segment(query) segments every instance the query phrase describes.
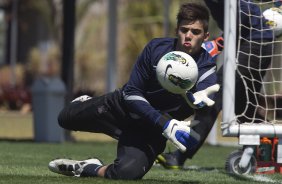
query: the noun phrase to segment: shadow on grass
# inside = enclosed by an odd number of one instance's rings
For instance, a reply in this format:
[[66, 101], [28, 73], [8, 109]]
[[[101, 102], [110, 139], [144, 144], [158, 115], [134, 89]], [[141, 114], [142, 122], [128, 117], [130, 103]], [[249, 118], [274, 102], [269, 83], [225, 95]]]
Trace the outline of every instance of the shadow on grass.
[[29, 143], [36, 142], [32, 139], [19, 139], [5, 138], [1, 138], [0, 136], [0, 142], [20, 142], [18, 143], [25, 142]]
[[148, 184], [146, 183], [155, 184], [171, 184], [169, 183], [178, 184], [200, 184], [203, 182], [195, 181], [189, 181], [185, 180], [185, 181], [180, 180], [174, 181], [168, 181], [164, 178], [163, 180], [157, 179], [148, 179], [140, 180], [141, 183], [144, 183]]
[[224, 169], [221, 167], [207, 167], [191, 166], [187, 166], [189, 167], [184, 167], [183, 170], [187, 171], [191, 171], [206, 172], [221, 172], [219, 171]]

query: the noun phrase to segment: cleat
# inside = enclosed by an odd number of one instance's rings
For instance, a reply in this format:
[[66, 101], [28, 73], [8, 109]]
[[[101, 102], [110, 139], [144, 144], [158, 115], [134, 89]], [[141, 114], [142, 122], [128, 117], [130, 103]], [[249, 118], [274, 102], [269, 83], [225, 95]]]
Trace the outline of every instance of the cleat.
[[155, 162], [163, 166], [164, 168], [169, 169], [174, 169], [176, 170], [183, 169], [184, 162], [180, 162], [178, 158], [174, 154], [168, 153], [163, 153], [159, 155], [158, 155]]
[[[100, 160], [95, 158], [90, 158], [92, 159], [82, 160], [82, 161], [67, 159], [56, 159], [50, 162], [48, 166], [50, 171], [67, 176], [73, 176], [80, 177], [81, 175], [86, 176], [97, 176], [98, 169], [103, 166], [103, 164]], [[95, 173], [91, 173], [83, 174], [84, 168], [89, 167], [87, 166], [91, 166], [91, 168], [95, 167], [94, 168]]]

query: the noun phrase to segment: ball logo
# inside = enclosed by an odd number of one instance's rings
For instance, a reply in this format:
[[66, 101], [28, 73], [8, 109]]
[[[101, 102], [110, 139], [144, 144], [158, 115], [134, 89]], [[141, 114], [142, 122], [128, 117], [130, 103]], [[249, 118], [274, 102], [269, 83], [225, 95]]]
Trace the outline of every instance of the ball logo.
[[[184, 80], [181, 78], [172, 74], [169, 74], [168, 76], [168, 80], [174, 84], [174, 85], [178, 86], [183, 89], [187, 88], [191, 83], [190, 79]], [[185, 58], [178, 54], [172, 53], [170, 53], [165, 56], [165, 60], [168, 61], [170, 60], [179, 62], [185, 65], [185, 63], [188, 68], [189, 64]], [[167, 75], [167, 72], [169, 68], [172, 68], [171, 64], [168, 64], [165, 71], [165, 75]]]
[[186, 89], [188, 85], [189, 86], [191, 85], [191, 81], [188, 79], [185, 80], [179, 77], [172, 74], [171, 73], [168, 77], [169, 81], [173, 83], [174, 85], [178, 86], [182, 89]]
[[269, 26], [272, 27], [278, 26], [277, 25], [277, 23], [273, 21], [269, 20], [265, 23]]
[[168, 61], [169, 60], [177, 61], [180, 62], [185, 65], [186, 63], [186, 66], [189, 66], [189, 62], [187, 62], [187, 60], [185, 58], [178, 54], [172, 53], [170, 53], [164, 56], [166, 57], [164, 59]]
[[156, 76], [161, 86], [168, 91], [175, 94], [182, 94], [186, 93], [186, 91], [190, 89], [195, 85], [198, 78], [198, 69], [197, 65], [195, 61], [189, 54], [179, 51], [173, 51], [164, 55], [159, 61], [156, 67]]
[[264, 18], [268, 21], [266, 23], [274, 32], [275, 36], [280, 36], [282, 33], [282, 9], [274, 7], [267, 9], [266, 9], [263, 13]]
[[173, 67], [170, 65], [172, 64], [168, 64], [165, 71], [164, 80], [165, 78], [165, 77], [167, 74], [168, 69]]

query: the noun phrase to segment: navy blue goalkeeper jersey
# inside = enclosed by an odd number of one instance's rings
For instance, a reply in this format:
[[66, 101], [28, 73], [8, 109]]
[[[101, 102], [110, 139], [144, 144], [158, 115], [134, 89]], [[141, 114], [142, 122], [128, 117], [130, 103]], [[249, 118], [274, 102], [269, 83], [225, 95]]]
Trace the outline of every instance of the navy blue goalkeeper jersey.
[[[139, 56], [134, 66], [128, 82], [122, 87], [123, 97], [126, 105], [130, 112], [129, 113], [132, 119], [143, 119], [152, 123], [156, 124], [163, 114], [175, 111], [188, 102], [180, 95], [174, 94], [162, 88], [157, 79], [156, 74], [156, 67], [161, 57], [167, 53], [175, 50], [177, 41], [177, 38], [157, 38], [150, 41]], [[212, 85], [216, 84], [216, 63], [206, 50], [202, 49], [198, 55], [192, 56], [198, 65], [199, 75], [197, 83], [190, 91], [194, 92], [202, 90]]]

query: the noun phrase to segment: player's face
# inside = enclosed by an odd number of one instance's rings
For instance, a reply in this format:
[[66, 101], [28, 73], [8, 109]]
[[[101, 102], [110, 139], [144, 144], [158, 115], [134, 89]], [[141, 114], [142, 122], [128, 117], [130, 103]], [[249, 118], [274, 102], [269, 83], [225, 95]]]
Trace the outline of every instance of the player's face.
[[207, 33], [204, 32], [203, 23], [199, 21], [198, 20], [192, 23], [187, 21], [188, 20], [184, 20], [180, 22], [179, 27], [178, 27], [176, 32], [177, 32], [178, 41], [177, 46], [177, 50], [185, 52], [191, 55], [197, 54], [200, 50], [203, 42], [208, 40], [209, 35], [208, 31]]

